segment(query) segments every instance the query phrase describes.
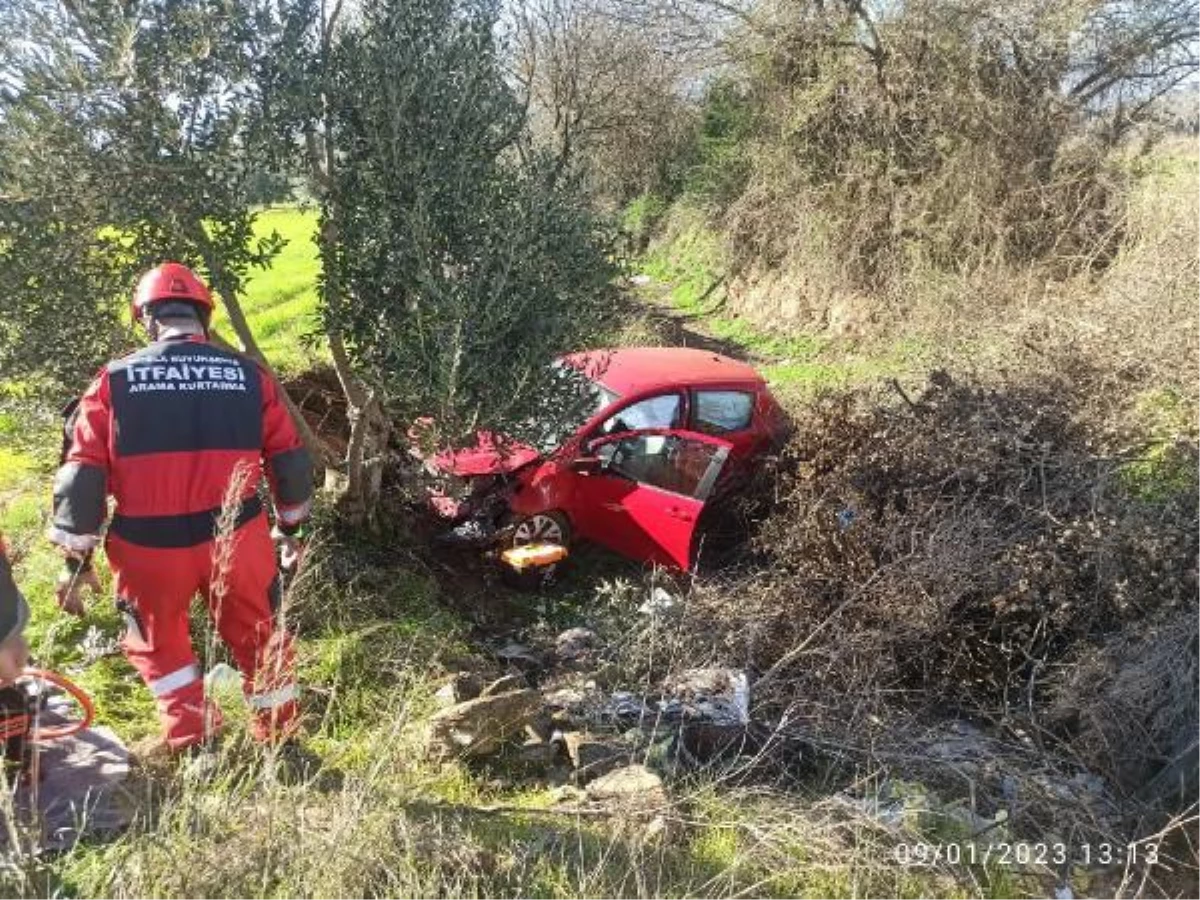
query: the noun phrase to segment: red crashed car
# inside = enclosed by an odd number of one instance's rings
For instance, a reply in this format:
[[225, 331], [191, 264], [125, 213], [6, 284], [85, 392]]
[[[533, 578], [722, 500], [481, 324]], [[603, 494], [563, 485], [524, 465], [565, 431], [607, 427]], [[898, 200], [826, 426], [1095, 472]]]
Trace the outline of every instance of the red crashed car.
[[507, 542], [518, 545], [534, 541], [567, 544], [576, 539], [588, 539], [633, 559], [686, 569], [691, 566], [697, 523], [707, 502], [741, 483], [762, 455], [775, 450], [785, 435], [786, 419], [763, 379], [750, 365], [707, 351], [689, 348], [632, 348], [571, 354], [557, 362], [584, 376], [594, 403], [591, 414], [569, 437], [547, 452], [481, 433], [476, 447], [440, 453], [431, 460], [435, 469], [471, 483], [471, 494], [463, 503], [444, 496], [435, 498], [434, 509], [458, 522], [447, 538], [461, 537], [474, 543]]

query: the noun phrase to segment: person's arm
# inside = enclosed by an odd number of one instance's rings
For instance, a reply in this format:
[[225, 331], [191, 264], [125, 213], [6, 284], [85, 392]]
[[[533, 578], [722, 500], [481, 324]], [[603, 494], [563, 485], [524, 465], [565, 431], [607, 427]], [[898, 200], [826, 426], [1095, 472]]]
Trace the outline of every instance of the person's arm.
[[71, 443], [54, 480], [53, 520], [47, 536], [50, 540], [70, 553], [83, 554], [91, 552], [100, 543], [100, 532], [107, 513], [107, 486], [110, 463], [109, 458], [110, 400], [107, 372], [103, 372], [91, 385], [81, 399], [76, 411]]
[[275, 510], [276, 529], [285, 537], [294, 537], [300, 534], [311, 513], [313, 494], [313, 469], [311, 457], [300, 438], [291, 417], [279, 394], [279, 388], [271, 377], [260, 370], [262, 383], [263, 455]]
[[0, 538], [0, 685], [8, 684], [20, 675], [28, 661], [28, 647], [22, 634], [29, 618], [29, 606], [15, 583], [2, 538]]
[[58, 581], [56, 594], [63, 609], [77, 615], [84, 614], [80, 591], [84, 586], [98, 592], [99, 583], [92, 568], [91, 555], [100, 541], [100, 533], [107, 514], [107, 490], [110, 465], [109, 440], [111, 401], [106, 370], [92, 384], [79, 402], [63, 460], [54, 480], [53, 518], [47, 537], [63, 551], [65, 568]]

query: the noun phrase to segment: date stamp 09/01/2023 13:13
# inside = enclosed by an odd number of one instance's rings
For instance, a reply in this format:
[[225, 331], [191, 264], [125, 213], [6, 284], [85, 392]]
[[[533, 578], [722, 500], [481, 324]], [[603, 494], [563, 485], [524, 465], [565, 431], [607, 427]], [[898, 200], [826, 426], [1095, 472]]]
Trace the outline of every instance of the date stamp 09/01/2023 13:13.
[[917, 842], [897, 844], [892, 851], [892, 859], [901, 866], [977, 865], [1053, 867], [1066, 865], [1099, 866], [1154, 865], [1158, 860], [1159, 845], [1153, 842], [1074, 844], [1053, 842], [947, 843]]

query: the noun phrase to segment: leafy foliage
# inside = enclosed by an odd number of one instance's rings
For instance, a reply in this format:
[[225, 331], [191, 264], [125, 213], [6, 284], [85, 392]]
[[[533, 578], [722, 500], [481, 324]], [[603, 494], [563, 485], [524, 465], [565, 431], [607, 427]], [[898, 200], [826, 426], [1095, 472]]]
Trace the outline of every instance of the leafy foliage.
[[0, 335], [0, 366], [7, 377], [32, 379], [56, 393], [77, 390], [105, 357], [127, 340], [121, 325], [124, 302], [138, 273], [168, 257], [199, 267], [227, 300], [237, 298], [252, 267], [266, 265], [280, 248], [274, 236], [254, 238], [247, 189], [256, 186], [261, 176], [250, 160], [250, 122], [255, 106], [252, 77], [261, 39], [251, 7], [208, 0], [163, 1], [134, 5], [115, 3], [45, 5], [32, 2], [15, 4], [9, 21], [20, 38], [0, 46], [0, 78], [6, 85], [0, 104], [0, 294], [4, 305]]
[[504, 80], [493, 32], [498, 8], [493, 3], [453, 0], [399, 0], [366, 5], [360, 23], [342, 33], [334, 55], [333, 130], [340, 151], [325, 222], [335, 216], [339, 241], [325, 250], [326, 278], [333, 271], [343, 294], [325, 297], [326, 324], [342, 332], [362, 377], [382, 391], [392, 406], [409, 414], [432, 414], [447, 435], [461, 434], [481, 423], [512, 428], [541, 407], [552, 355], [578, 347], [600, 322], [613, 270], [607, 256], [607, 243], [571, 179], [558, 178], [553, 161], [533, 153], [518, 155], [524, 128], [523, 110]]

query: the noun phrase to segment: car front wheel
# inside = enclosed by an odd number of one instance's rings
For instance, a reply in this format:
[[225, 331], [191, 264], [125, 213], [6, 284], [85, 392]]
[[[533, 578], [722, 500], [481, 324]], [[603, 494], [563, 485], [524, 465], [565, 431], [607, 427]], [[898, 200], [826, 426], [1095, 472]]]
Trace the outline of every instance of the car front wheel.
[[522, 517], [516, 521], [511, 538], [511, 546], [520, 546], [535, 543], [549, 543], [566, 547], [570, 545], [572, 534], [570, 524], [566, 516], [558, 511], [547, 511]]

